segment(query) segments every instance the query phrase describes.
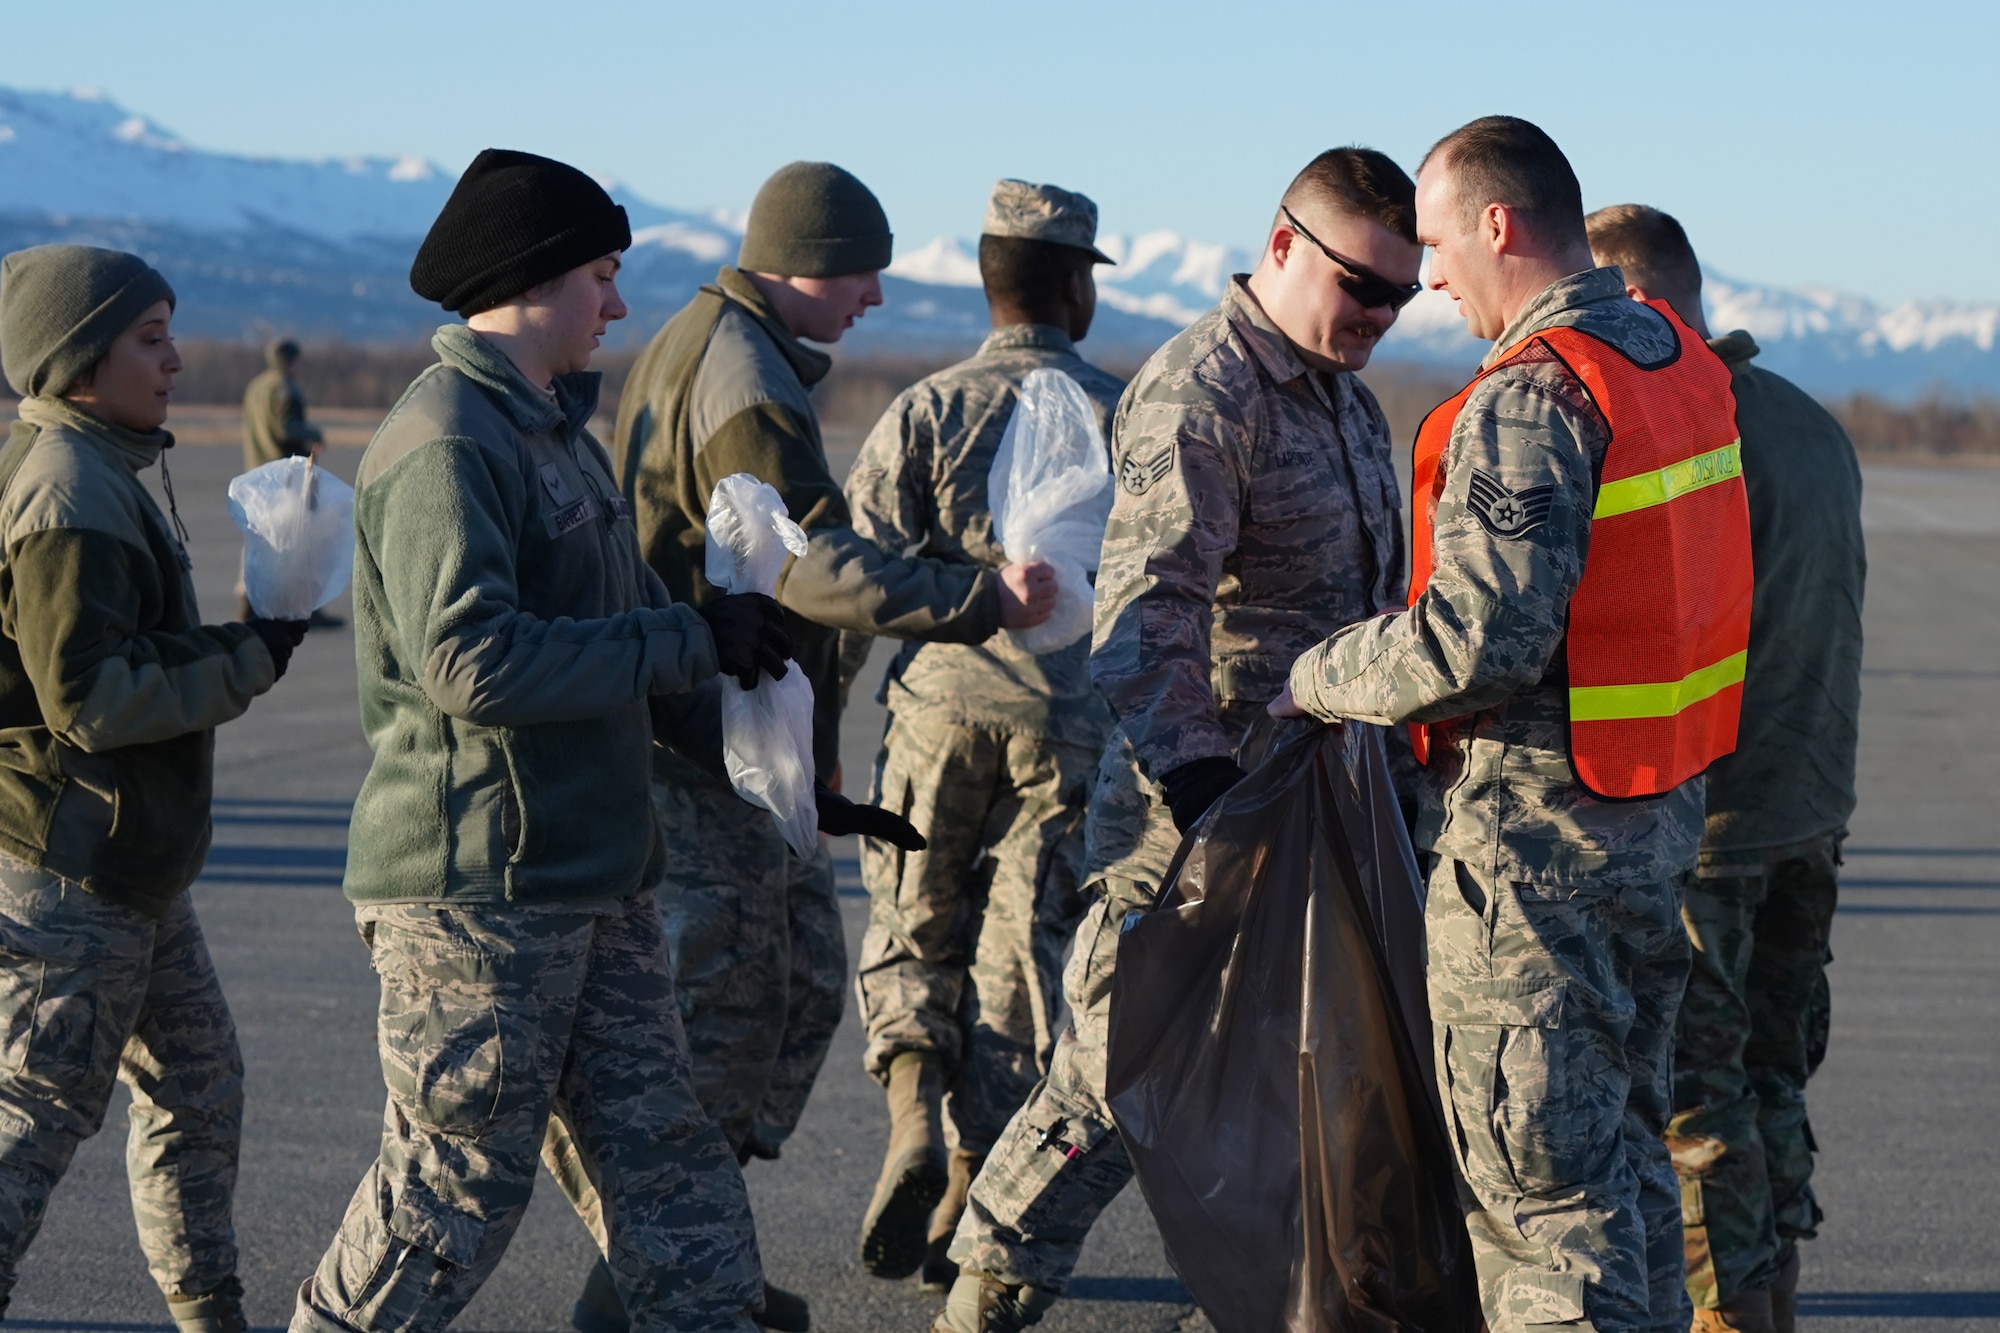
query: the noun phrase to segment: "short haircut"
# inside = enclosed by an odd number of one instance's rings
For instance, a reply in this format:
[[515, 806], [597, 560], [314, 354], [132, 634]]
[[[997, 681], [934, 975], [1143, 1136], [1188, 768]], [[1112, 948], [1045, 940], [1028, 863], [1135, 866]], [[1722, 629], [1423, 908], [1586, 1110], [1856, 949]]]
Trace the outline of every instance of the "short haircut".
[[1497, 115], [1476, 119], [1436, 142], [1419, 165], [1420, 172], [1434, 160], [1451, 171], [1460, 207], [1471, 215], [1496, 202], [1519, 214], [1533, 232], [1551, 242], [1586, 243], [1580, 186], [1569, 161], [1550, 136], [1533, 124], [1517, 117]]
[[1283, 206], [1296, 212], [1324, 208], [1373, 221], [1410, 243], [1416, 244], [1415, 186], [1411, 179], [1388, 155], [1354, 145], [1321, 152], [1296, 175], [1283, 196]]
[[1039, 240], [986, 234], [980, 237], [978, 257], [981, 276], [989, 301], [1031, 313], [1047, 312], [1063, 303], [1070, 278], [1080, 270], [1087, 271], [1096, 260], [1091, 252], [1075, 246]]
[[1619, 204], [1600, 209], [1586, 217], [1589, 244], [1598, 265], [1616, 265], [1622, 270], [1627, 283], [1676, 306], [1698, 309], [1702, 279], [1698, 260], [1682, 226], [1670, 215], [1655, 208], [1637, 204]]
[[301, 354], [300, 345], [294, 340], [290, 338], [285, 338], [276, 342], [272, 347], [272, 353], [281, 360], [289, 363], [297, 360]]

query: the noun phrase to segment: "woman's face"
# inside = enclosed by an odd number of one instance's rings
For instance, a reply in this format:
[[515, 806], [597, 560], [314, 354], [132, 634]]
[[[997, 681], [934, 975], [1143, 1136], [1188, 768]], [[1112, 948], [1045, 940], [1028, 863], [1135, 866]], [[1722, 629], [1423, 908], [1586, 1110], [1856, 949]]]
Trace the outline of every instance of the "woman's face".
[[174, 381], [183, 366], [169, 331], [173, 307], [163, 299], [145, 311], [119, 336], [105, 356], [61, 395], [110, 423], [142, 434], [160, 429], [166, 422]]

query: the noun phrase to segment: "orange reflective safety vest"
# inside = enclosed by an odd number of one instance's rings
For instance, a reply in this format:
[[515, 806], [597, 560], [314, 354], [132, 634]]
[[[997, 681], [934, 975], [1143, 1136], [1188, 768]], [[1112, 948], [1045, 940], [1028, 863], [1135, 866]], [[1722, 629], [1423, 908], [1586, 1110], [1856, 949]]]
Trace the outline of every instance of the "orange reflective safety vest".
[[[1585, 568], [1570, 605], [1565, 648], [1573, 768], [1582, 785], [1603, 797], [1630, 798], [1666, 793], [1735, 748], [1748, 640], [1753, 583], [1748, 517], [1729, 371], [1661, 301], [1648, 303], [1671, 322], [1680, 345], [1673, 358], [1642, 367], [1605, 342], [1571, 328], [1548, 329], [1526, 338], [1425, 419], [1415, 447], [1412, 606], [1433, 574], [1435, 511], [1446, 481], [1442, 464], [1457, 415], [1485, 375], [1547, 349], [1575, 373], [1608, 423], [1611, 437], [1601, 467]], [[1474, 475], [1472, 501], [1485, 507], [1491, 528], [1534, 523], [1553, 495], [1509, 495], [1482, 475]], [[1429, 758], [1426, 727], [1411, 728], [1418, 760]]]

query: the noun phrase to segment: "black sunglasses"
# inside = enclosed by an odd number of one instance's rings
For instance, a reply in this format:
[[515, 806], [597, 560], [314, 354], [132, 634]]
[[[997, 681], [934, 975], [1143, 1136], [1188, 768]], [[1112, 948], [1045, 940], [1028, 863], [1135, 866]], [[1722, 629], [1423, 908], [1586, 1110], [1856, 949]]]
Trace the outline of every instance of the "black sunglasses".
[[1293, 229], [1308, 240], [1337, 265], [1348, 271], [1336, 280], [1338, 285], [1365, 309], [1385, 307], [1399, 311], [1423, 291], [1421, 283], [1402, 284], [1394, 282], [1366, 267], [1337, 253], [1304, 227], [1287, 207], [1281, 205], [1281, 211]]

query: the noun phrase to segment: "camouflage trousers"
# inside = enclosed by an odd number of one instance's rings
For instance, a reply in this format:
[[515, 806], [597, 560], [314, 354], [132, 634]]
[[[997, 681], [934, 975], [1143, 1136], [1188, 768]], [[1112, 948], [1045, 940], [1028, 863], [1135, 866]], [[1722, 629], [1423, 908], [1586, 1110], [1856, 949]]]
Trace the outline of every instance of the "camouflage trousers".
[[184, 893], [157, 920], [44, 871], [0, 862], [0, 1310], [16, 1278], [18, 1265], [40, 1228], [49, 1199], [80, 1143], [100, 1130], [117, 1080], [131, 1090], [126, 1168], [139, 1238], [152, 1278], [167, 1296], [204, 1294], [234, 1274], [238, 1258], [231, 1214], [240, 1146], [244, 1072], [236, 1034], [191, 901]]
[[1097, 895], [1082, 917], [1062, 982], [1072, 1018], [1059, 1035], [1047, 1074], [1008, 1124], [975, 1181], [948, 1255], [963, 1269], [985, 1273], [1013, 1284], [1029, 1284], [1060, 1294], [1066, 1290], [1084, 1240], [1099, 1215], [1133, 1177], [1133, 1168], [1105, 1100], [1110, 1007], [1118, 938], [1127, 914], [1149, 910], [1158, 890], [1154, 884], [1107, 877], [1091, 885]]
[[432, 1333], [445, 1329], [494, 1270], [526, 1211], [539, 1160], [544, 1161], [604, 1252], [635, 1330], [748, 1330], [763, 1281], [745, 1185], [730, 1149], [694, 1096], [658, 912], [649, 893], [596, 909], [494, 907], [455, 910], [425, 903], [363, 904], [356, 915], [382, 984], [377, 1037], [388, 1096], [379, 1156], [355, 1192], [334, 1242], [300, 1291], [293, 1333], [375, 1330]]
[[746, 802], [720, 784], [653, 784], [653, 799], [665, 841], [665, 869], [656, 890], [664, 920], [681, 1015], [687, 1035], [697, 1095], [735, 1151], [773, 1159], [798, 1124], [843, 1012], [847, 959], [831, 857], [823, 842], [814, 858], [800, 859], [790, 851], [769, 813]]
[[907, 817], [929, 841], [925, 852], [906, 852], [876, 840], [864, 840], [860, 865], [872, 904], [855, 984], [866, 1033], [865, 1069], [881, 1082], [899, 1053], [935, 1054], [948, 1072], [946, 1115], [958, 1147], [984, 1156], [1045, 1071], [1055, 1043], [1062, 956], [1080, 916], [1084, 810], [1097, 749], [902, 712], [889, 720], [870, 800]]
[[1679, 1191], [1665, 1145], [1675, 1016], [1689, 969], [1687, 938], [1679, 923], [1680, 881], [1629, 886], [1494, 883], [1464, 863], [1440, 857], [1430, 876], [1426, 911], [1430, 998], [1439, 1083], [1461, 1173], [1470, 1194], [1467, 1218], [1488, 1326], [1496, 1333], [1514, 1333], [1538, 1325], [1585, 1325], [1599, 1333], [1684, 1332], [1693, 1318], [1683, 1287]]
[[1825, 1045], [1821, 1024], [1830, 930], [1837, 899], [1837, 838], [1827, 836], [1794, 846], [1734, 852], [1704, 851], [1682, 913], [1695, 960], [1677, 1025], [1673, 1114], [1667, 1140], [1680, 1178], [1688, 1292], [1697, 1307], [1714, 1308], [1742, 1291], [1769, 1286], [1795, 1241], [1814, 1235], [1820, 1215], [1810, 1184], [1814, 1143], [1807, 1117], [1806, 1083]]

